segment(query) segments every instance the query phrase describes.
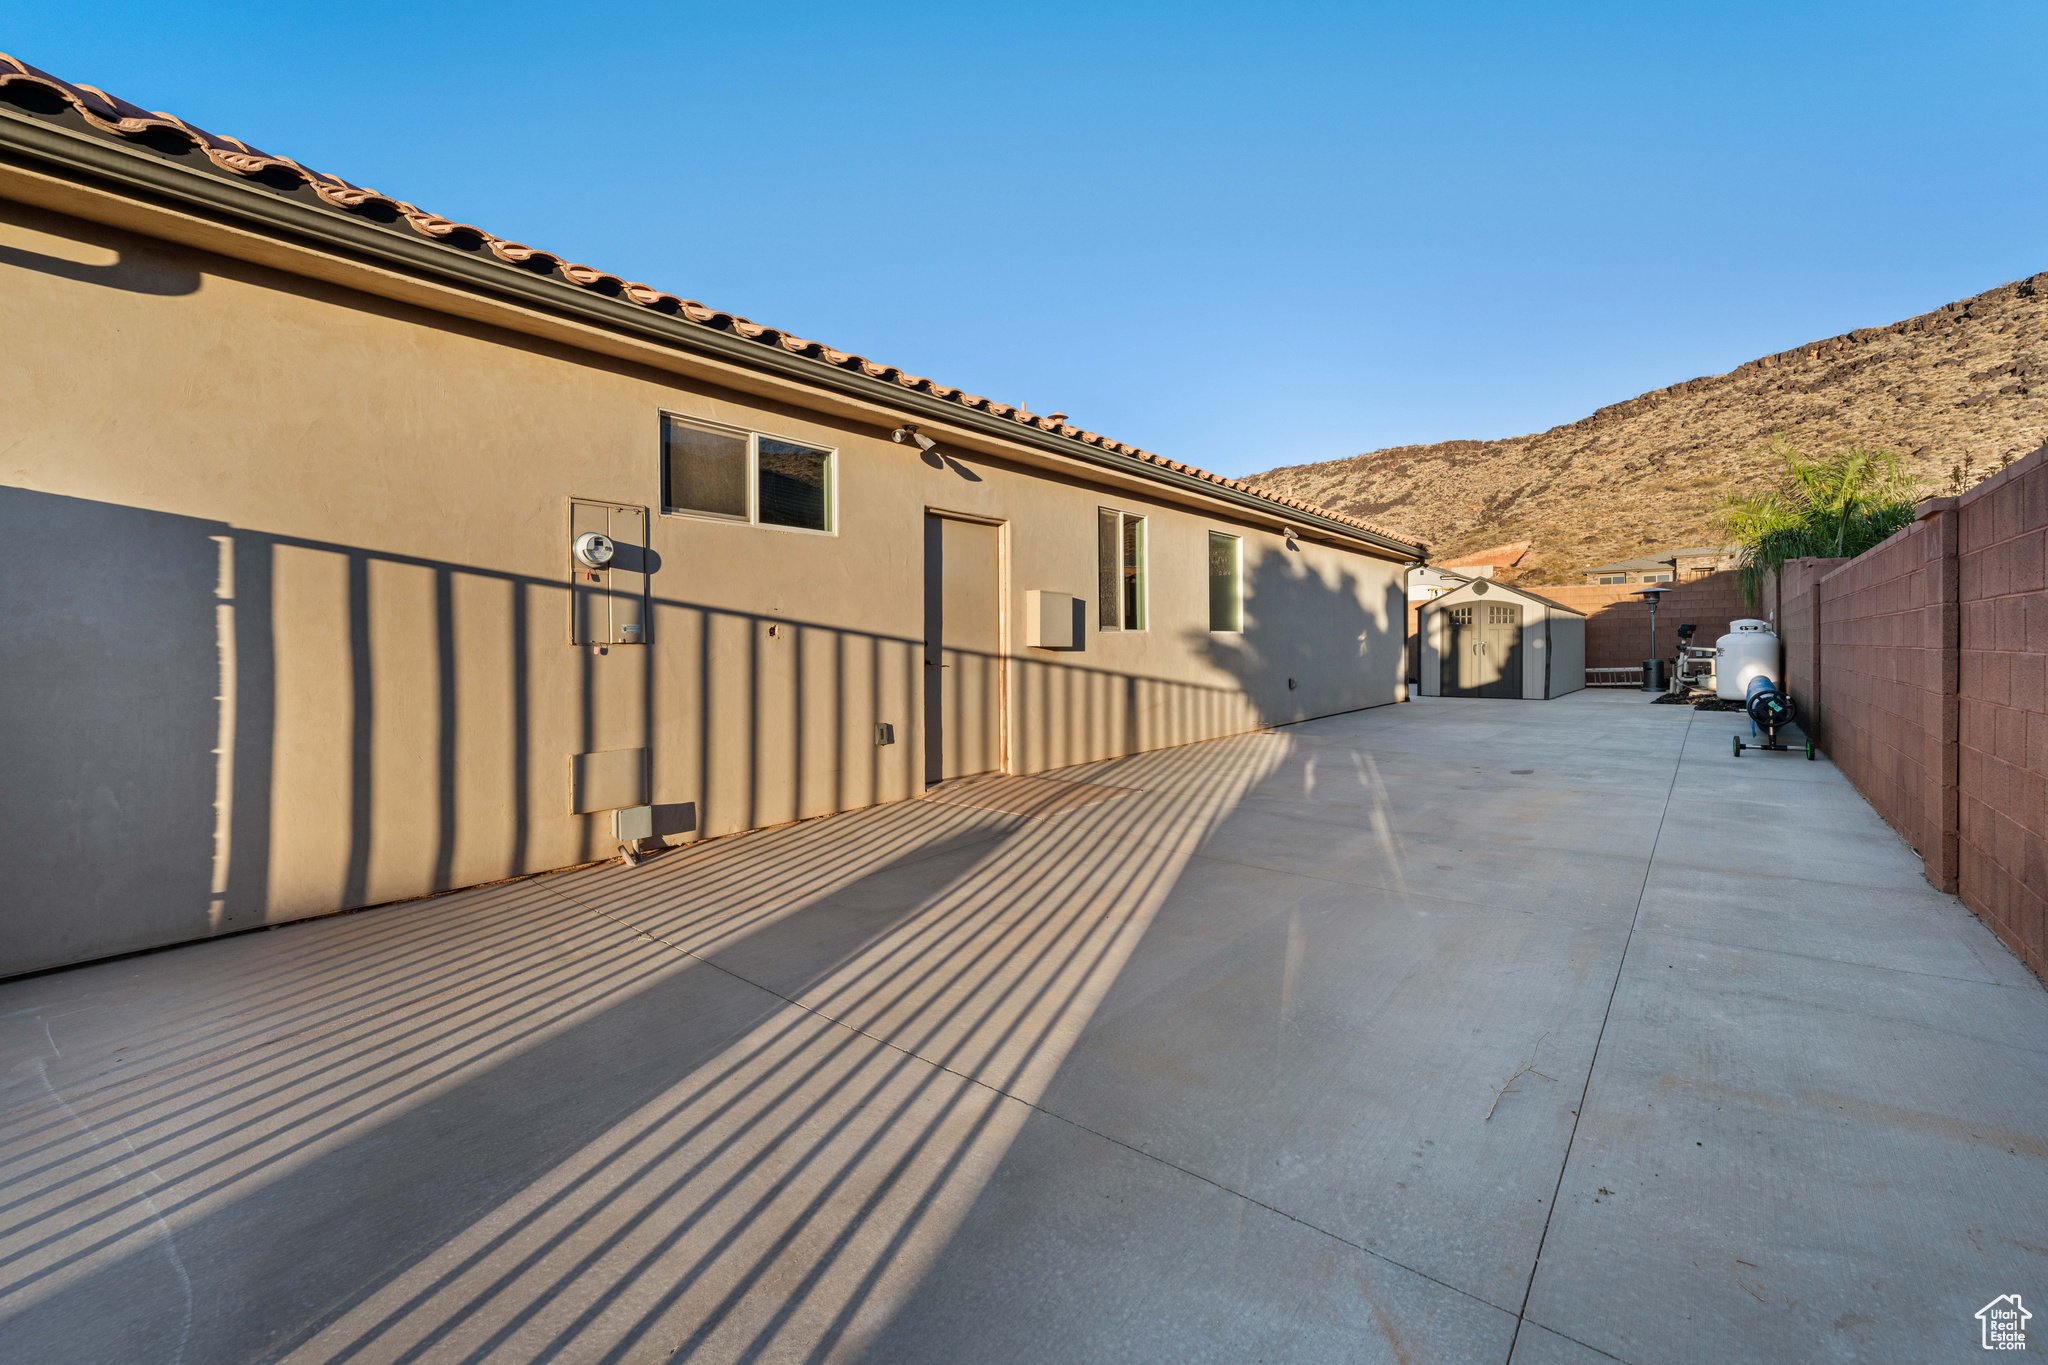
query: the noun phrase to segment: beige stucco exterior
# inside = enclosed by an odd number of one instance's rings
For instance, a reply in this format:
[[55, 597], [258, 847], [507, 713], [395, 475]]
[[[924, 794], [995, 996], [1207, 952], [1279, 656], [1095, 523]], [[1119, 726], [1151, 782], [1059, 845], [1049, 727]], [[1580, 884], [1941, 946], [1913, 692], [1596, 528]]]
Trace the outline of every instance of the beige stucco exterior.
[[[425, 894], [608, 855], [608, 817], [570, 814], [571, 756], [642, 748], [666, 843], [726, 834], [920, 794], [924, 515], [934, 508], [999, 523], [1002, 530], [1006, 765], [1025, 773], [1397, 700], [1402, 686], [1403, 561], [1323, 536], [1287, 546], [1282, 523], [966, 434], [940, 432], [942, 461], [888, 440], [893, 416], [790, 387], [750, 393], [633, 347], [580, 346], [574, 334], [462, 316], [331, 266], [275, 247], [228, 254], [112, 201], [98, 221], [0, 198], [0, 316], [11, 341], [0, 379], [0, 515], [13, 565], [0, 589], [5, 911], [0, 975]], [[667, 410], [837, 450], [838, 530], [829, 536], [659, 514], [659, 416]], [[571, 497], [649, 508], [649, 642], [595, 653], [569, 644], [567, 512]], [[1150, 630], [1119, 634], [1094, 629], [1096, 509], [1102, 505], [1149, 517]], [[1206, 539], [1211, 528], [1244, 537], [1245, 631], [1207, 631]], [[1025, 592], [1067, 592], [1091, 604], [1079, 651], [1035, 651], [1021, 643]]]

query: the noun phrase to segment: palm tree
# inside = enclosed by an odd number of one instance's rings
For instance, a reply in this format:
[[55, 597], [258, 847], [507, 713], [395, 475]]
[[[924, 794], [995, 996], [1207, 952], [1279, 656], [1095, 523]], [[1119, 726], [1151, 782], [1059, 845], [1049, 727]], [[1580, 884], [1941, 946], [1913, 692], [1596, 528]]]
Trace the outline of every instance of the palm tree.
[[1925, 494], [1922, 482], [1911, 475], [1904, 459], [1893, 452], [1860, 447], [1817, 457], [1805, 457], [1787, 444], [1775, 441], [1771, 448], [1783, 465], [1775, 486], [1731, 495], [1721, 514], [1722, 527], [1738, 545], [1738, 581], [1750, 610], [1757, 610], [1766, 575], [1779, 573], [1786, 560], [1803, 557], [1854, 557], [1912, 523], [1914, 505]]

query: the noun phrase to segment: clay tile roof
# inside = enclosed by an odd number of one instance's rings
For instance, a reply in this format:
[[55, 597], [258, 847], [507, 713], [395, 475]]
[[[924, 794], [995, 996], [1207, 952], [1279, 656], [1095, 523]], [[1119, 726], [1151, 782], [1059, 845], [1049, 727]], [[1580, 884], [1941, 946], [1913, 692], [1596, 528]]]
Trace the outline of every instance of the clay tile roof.
[[69, 105], [96, 131], [123, 138], [181, 136], [221, 169], [243, 177], [286, 175], [296, 177], [330, 207], [355, 212], [370, 210], [396, 217], [424, 237], [485, 250], [507, 264], [551, 275], [568, 283], [729, 333], [800, 356], [929, 395], [1090, 446], [1120, 454], [1424, 549], [1422, 538], [1187, 466], [1066, 423], [1063, 414], [1039, 415], [811, 341], [603, 271], [527, 245], [495, 237], [480, 227], [455, 222], [280, 156], [270, 155], [240, 140], [201, 130], [172, 114], [147, 111], [92, 86], [66, 82], [0, 52], [0, 87], [23, 85], [44, 89]]
[[1513, 567], [1529, 550], [1534, 542], [1523, 541], [1492, 547], [1454, 558], [1437, 561], [1438, 567]]

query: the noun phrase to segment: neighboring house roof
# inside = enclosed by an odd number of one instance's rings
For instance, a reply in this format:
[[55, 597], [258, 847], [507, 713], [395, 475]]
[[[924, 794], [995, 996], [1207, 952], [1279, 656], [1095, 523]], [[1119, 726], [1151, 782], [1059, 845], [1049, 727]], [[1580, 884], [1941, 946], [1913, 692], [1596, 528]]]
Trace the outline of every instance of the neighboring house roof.
[[1658, 557], [1642, 557], [1590, 568], [1583, 571], [1587, 573], [1634, 571], [1668, 571], [1673, 566], [1668, 562], [1676, 553]]
[[1437, 561], [1442, 567], [1481, 567], [1485, 566], [1512, 567], [1528, 552], [1533, 543], [1525, 541], [1500, 545], [1454, 558]]
[[[142, 143], [167, 137], [186, 141], [218, 168], [275, 190], [307, 188], [330, 208], [389, 222], [401, 220], [422, 237], [469, 251], [484, 251], [506, 266], [538, 274], [641, 307], [719, 329], [754, 342], [934, 397], [1285, 507], [1289, 507], [1424, 551], [1425, 540], [1369, 521], [1192, 467], [1064, 423], [1065, 413], [1041, 415], [954, 388], [670, 294], [422, 210], [412, 205], [257, 149], [236, 138], [208, 133], [169, 113], [147, 111], [92, 86], [66, 82], [0, 52], [0, 87], [21, 84], [50, 91], [100, 133]], [[286, 188], [277, 182], [281, 176], [295, 183]]]
[[1478, 596], [1480, 586], [1484, 585], [1484, 596], [1496, 592], [1509, 594], [1533, 601], [1555, 610], [1575, 616], [1586, 617], [1588, 613], [1515, 585], [1498, 580], [1473, 580], [1444, 596], [1432, 600], [1425, 605], [1428, 610], [1438, 608], [1470, 589]]
[[1664, 551], [1656, 555], [1630, 559], [1587, 569], [1582, 572], [1591, 573], [1647, 570], [1667, 570], [1672, 567], [1669, 561], [1676, 558], [1717, 557], [1736, 554], [1740, 546], [1704, 547]]

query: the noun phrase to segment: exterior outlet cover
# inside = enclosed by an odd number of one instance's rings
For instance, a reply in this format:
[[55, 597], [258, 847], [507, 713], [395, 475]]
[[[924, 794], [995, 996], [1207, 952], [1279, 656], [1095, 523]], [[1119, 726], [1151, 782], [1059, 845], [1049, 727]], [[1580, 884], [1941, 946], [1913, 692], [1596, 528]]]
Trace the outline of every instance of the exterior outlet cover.
[[569, 755], [570, 805], [572, 814], [589, 814], [645, 805], [649, 800], [647, 776], [648, 752], [645, 748], [636, 748]]
[[654, 837], [654, 809], [650, 804], [612, 810], [612, 832], [615, 839], [622, 843], [631, 843]]
[[1070, 594], [1030, 589], [1025, 595], [1025, 636], [1027, 646], [1035, 648], [1069, 650], [1079, 647], [1075, 632], [1078, 600]]

